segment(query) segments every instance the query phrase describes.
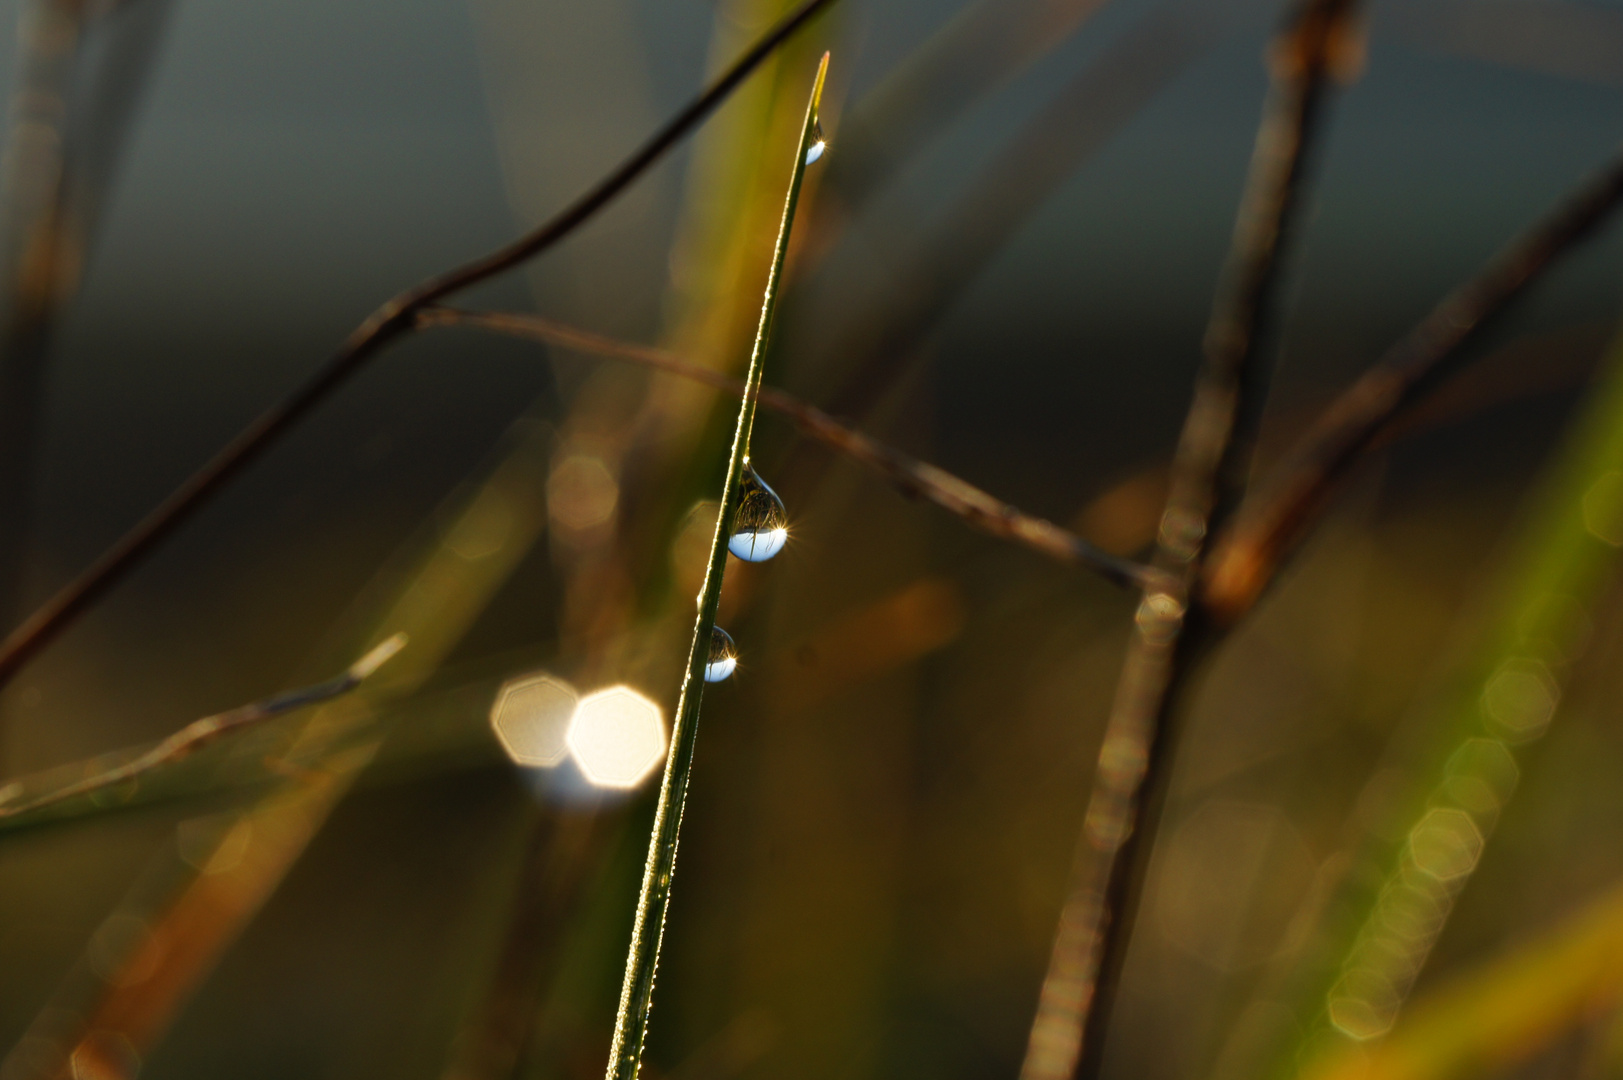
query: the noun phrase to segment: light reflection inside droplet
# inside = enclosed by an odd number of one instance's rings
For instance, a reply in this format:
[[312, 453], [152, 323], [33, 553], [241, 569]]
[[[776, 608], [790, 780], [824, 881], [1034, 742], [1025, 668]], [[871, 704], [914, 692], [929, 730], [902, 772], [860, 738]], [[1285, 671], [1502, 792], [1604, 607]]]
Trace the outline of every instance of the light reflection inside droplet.
[[737, 649], [735, 643], [729, 634], [718, 626], [713, 626], [710, 647], [704, 672], [704, 678], [706, 682], [714, 683], [724, 681], [732, 675], [737, 666]]
[[821, 127], [820, 118], [813, 118], [812, 137], [813, 141], [808, 147], [805, 160], [806, 165], [813, 164], [823, 156], [828, 147], [828, 143]]
[[737, 558], [750, 562], [760, 562], [770, 559], [783, 549], [788, 540], [787, 515], [782, 501], [746, 460], [741, 478], [741, 496], [728, 541], [728, 549]]
[[785, 527], [770, 530], [755, 532], [736, 532], [729, 540], [728, 547], [730, 552], [737, 557], [746, 561], [759, 562], [770, 559], [783, 549], [787, 542], [788, 532]]

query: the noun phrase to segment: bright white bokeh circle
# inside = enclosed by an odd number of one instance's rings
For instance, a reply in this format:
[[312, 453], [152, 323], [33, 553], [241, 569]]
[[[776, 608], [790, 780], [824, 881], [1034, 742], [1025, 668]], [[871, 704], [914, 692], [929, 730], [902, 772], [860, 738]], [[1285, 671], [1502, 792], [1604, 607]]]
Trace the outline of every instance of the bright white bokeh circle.
[[566, 739], [569, 751], [581, 773], [592, 783], [604, 788], [627, 789], [636, 787], [654, 771], [664, 759], [667, 743], [661, 710], [654, 702], [627, 686], [616, 686], [585, 696], [576, 708]]

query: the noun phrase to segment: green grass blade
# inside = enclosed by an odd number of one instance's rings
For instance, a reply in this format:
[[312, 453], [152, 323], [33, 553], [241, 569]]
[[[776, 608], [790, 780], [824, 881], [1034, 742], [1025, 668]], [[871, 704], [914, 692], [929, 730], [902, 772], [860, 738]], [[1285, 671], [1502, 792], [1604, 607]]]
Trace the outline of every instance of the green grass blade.
[[1606, 375], [1529, 507], [1528, 523], [1486, 617], [1476, 649], [1431, 713], [1427, 760], [1377, 814], [1397, 827], [1380, 833], [1401, 838], [1394, 842], [1367, 841], [1323, 927], [1323, 944], [1295, 987], [1298, 1015], [1308, 1022], [1264, 1072], [1290, 1078], [1360, 1044], [1370, 1044], [1386, 1035], [1475, 866], [1518, 777], [1520, 751], [1541, 736], [1555, 713], [1584, 645], [1582, 628], [1607, 593], [1623, 546], [1623, 336], [1611, 345]]
[[698, 610], [687, 669], [677, 707], [632, 934], [607, 1072], [607, 1080], [635, 1080], [640, 1064], [675, 863], [679, 831], [691, 770], [704, 683], [703, 677], [724, 576], [730, 525], [739, 507], [742, 471], [747, 460], [755, 410], [792, 226], [815, 127], [828, 64], [826, 53], [819, 66], [803, 123], [746, 380], [746, 393], [741, 403], [704, 584], [698, 600]]
[[1613, 885], [1607, 892], [1535, 938], [1505, 950], [1416, 999], [1391, 1035], [1372, 1051], [1358, 1048], [1316, 1060], [1310, 1080], [1446, 1080], [1501, 1075], [1524, 1063], [1574, 1031], [1591, 1025], [1618, 1001], [1623, 979], [1623, 886]]

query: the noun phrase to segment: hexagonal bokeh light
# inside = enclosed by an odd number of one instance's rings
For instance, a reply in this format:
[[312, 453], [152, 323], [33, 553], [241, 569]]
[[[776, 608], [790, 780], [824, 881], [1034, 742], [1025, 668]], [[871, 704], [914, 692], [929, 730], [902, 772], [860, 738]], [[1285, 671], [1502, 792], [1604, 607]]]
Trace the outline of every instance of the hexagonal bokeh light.
[[639, 785], [665, 758], [666, 734], [660, 709], [655, 703], [628, 687], [617, 686], [588, 695], [581, 700], [568, 731], [567, 739], [569, 750], [583, 775], [592, 783], [601, 787], [627, 789]]
[[578, 696], [570, 685], [552, 675], [536, 674], [509, 680], [498, 693], [490, 715], [491, 723], [497, 737], [512, 760], [519, 765], [548, 767], [558, 765], [568, 753], [567, 735], [578, 704]]

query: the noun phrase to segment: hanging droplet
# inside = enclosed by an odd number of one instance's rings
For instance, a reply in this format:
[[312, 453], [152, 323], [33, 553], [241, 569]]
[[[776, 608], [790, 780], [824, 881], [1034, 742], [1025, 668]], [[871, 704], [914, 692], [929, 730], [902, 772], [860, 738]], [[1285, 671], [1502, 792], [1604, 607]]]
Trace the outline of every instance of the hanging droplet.
[[785, 545], [788, 539], [786, 510], [780, 498], [758, 475], [746, 459], [741, 480], [742, 494], [728, 543], [729, 552], [744, 561], [761, 562], [774, 557]]
[[827, 150], [828, 144], [821, 127], [820, 119], [814, 118], [812, 133], [812, 141], [807, 150], [805, 163], [809, 165], [819, 160]]
[[734, 641], [729, 634], [718, 626], [713, 626], [709, 652], [704, 672], [704, 681], [712, 683], [723, 681], [730, 677], [737, 665], [737, 649]]

